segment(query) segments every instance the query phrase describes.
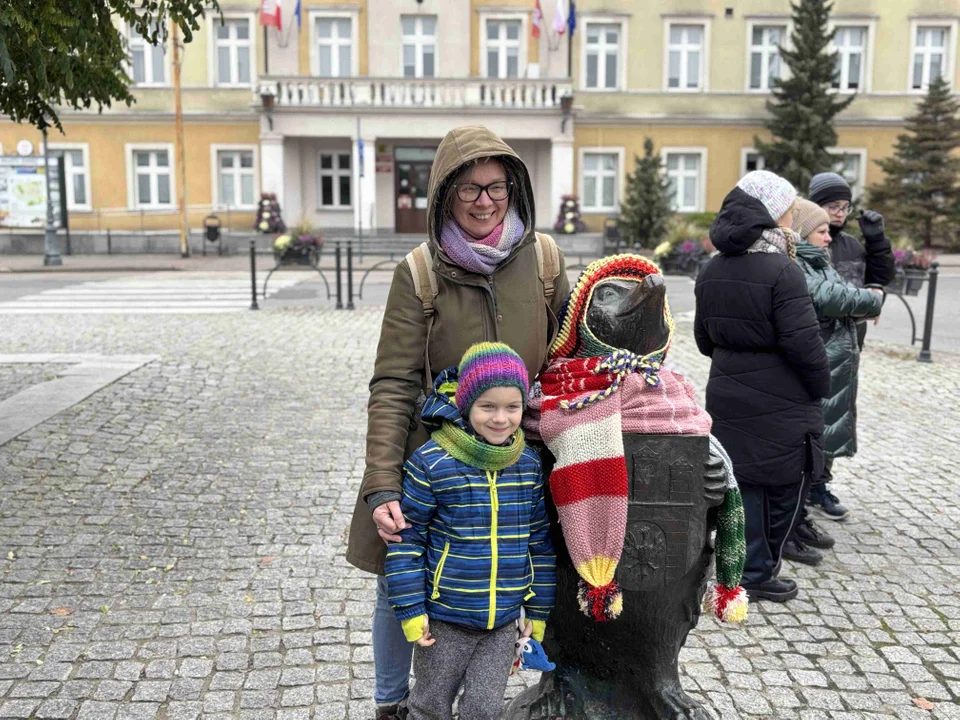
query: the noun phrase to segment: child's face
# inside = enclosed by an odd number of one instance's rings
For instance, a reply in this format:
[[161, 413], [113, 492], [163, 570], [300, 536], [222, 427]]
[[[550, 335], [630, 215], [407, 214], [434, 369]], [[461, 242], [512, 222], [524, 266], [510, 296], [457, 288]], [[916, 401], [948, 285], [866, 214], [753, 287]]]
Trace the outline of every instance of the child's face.
[[501, 445], [507, 441], [520, 425], [523, 412], [523, 399], [520, 390], [515, 387], [495, 387], [484, 392], [471, 407], [469, 415], [469, 422], [474, 431], [490, 444]]

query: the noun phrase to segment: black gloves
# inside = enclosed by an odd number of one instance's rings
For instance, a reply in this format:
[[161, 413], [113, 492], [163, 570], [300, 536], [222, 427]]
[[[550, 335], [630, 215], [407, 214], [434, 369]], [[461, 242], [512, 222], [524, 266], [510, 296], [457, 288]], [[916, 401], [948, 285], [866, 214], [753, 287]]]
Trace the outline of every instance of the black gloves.
[[878, 239], [884, 237], [884, 218], [880, 213], [870, 210], [866, 210], [861, 212], [858, 222], [865, 239], [870, 240]]
[[719, 506], [723, 501], [726, 490], [726, 474], [723, 463], [721, 458], [711, 453], [708, 460], [705, 464], [704, 481], [704, 494], [707, 506], [712, 507]]

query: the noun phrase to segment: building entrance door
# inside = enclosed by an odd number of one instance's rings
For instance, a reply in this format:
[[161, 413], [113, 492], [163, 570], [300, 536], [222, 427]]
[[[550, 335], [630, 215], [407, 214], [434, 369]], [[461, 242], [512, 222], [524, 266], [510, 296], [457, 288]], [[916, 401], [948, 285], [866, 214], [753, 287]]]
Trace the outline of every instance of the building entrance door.
[[427, 233], [428, 186], [431, 169], [436, 153], [436, 148], [420, 147], [399, 147], [395, 149], [396, 179], [395, 198], [396, 216], [395, 228], [397, 233]]

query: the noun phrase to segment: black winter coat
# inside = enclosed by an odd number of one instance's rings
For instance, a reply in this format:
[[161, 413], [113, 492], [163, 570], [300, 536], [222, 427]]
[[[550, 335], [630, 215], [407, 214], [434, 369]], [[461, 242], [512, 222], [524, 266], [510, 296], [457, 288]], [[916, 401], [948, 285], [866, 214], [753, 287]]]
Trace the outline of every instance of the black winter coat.
[[786, 253], [746, 252], [764, 232], [777, 226], [761, 203], [736, 187], [727, 197], [710, 231], [711, 240], [720, 252], [699, 274], [696, 284], [695, 338], [700, 352], [712, 358], [705, 404], [714, 421], [713, 432], [731, 456], [738, 482], [754, 485], [784, 485], [798, 483], [806, 470], [819, 477], [823, 465], [822, 442], [823, 420], [819, 401], [829, 393], [830, 371], [816, 316], [803, 273]]

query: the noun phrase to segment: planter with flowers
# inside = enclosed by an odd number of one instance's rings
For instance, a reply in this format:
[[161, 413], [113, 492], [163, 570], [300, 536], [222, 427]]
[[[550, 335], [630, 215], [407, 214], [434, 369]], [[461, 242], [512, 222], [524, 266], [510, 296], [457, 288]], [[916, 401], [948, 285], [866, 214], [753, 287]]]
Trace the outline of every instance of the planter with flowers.
[[654, 251], [654, 260], [660, 267], [663, 274], [675, 274], [686, 275], [695, 278], [701, 268], [709, 259], [713, 249], [707, 233], [699, 224], [678, 218], [672, 225], [665, 240]]
[[303, 223], [276, 237], [273, 243], [273, 250], [275, 261], [278, 266], [291, 264], [302, 265], [308, 265], [314, 267], [318, 265], [323, 244], [322, 234], [307, 223]]
[[935, 257], [930, 250], [915, 250], [907, 248], [893, 250], [896, 274], [894, 280], [888, 288], [896, 293], [914, 296], [918, 295], [928, 275], [930, 266]]

